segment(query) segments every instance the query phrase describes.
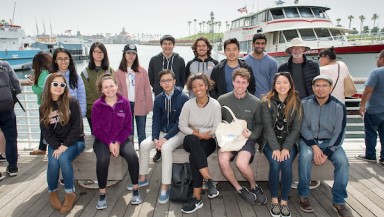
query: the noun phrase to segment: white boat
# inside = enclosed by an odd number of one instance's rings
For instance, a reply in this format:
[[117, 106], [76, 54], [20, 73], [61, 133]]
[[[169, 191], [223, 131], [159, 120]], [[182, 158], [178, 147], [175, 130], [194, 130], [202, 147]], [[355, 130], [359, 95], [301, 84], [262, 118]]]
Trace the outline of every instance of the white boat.
[[380, 51], [384, 49], [384, 35], [369, 35], [365, 40], [360, 37], [352, 41], [347, 39], [352, 37], [347, 37], [352, 30], [342, 27], [334, 25], [326, 13], [330, 8], [325, 6], [296, 4], [290, 5], [286, 5], [281, 1], [276, 1], [277, 5], [263, 10], [240, 17], [232, 21], [230, 30], [224, 33], [224, 40], [231, 38], [236, 38], [240, 43], [241, 57], [252, 52], [252, 39], [254, 34], [259, 33], [265, 34], [267, 38], [266, 52], [270, 55], [276, 58], [279, 63], [285, 62], [289, 56], [284, 52], [290, 45], [291, 39], [298, 37], [302, 38], [311, 49], [305, 55], [317, 57], [320, 50], [334, 46], [338, 57], [347, 64], [353, 76], [361, 77], [365, 77], [375, 65], [375, 58]]
[[40, 49], [31, 48], [30, 46], [33, 42], [33, 40], [27, 36], [21, 27], [17, 25], [12, 25], [2, 20], [0, 23], [0, 59], [9, 62], [13, 69], [18, 70], [29, 69], [32, 60], [36, 53], [40, 51]]

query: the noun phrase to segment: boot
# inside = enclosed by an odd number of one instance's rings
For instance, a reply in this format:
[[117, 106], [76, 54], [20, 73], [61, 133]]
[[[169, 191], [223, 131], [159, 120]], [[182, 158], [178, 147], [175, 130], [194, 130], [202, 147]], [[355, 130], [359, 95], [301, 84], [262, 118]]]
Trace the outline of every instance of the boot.
[[66, 193], [65, 198], [63, 205], [60, 210], [60, 213], [63, 214], [69, 212], [72, 208], [74, 204], [76, 198], [76, 194], [73, 192], [71, 193]]
[[62, 204], [58, 197], [57, 191], [54, 191], [49, 193], [51, 206], [55, 209], [58, 210], [60, 210], [62, 208]]

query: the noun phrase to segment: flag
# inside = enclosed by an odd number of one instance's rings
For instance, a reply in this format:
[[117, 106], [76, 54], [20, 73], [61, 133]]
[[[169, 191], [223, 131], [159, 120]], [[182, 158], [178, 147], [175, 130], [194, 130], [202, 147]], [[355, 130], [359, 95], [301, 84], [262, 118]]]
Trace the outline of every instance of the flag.
[[239, 7], [238, 12], [243, 13], [243, 12], [247, 13], [247, 7], [246, 6], [241, 8], [240, 9]]
[[66, 33], [70, 34], [71, 32], [71, 30], [65, 30], [64, 34], [65, 33]]

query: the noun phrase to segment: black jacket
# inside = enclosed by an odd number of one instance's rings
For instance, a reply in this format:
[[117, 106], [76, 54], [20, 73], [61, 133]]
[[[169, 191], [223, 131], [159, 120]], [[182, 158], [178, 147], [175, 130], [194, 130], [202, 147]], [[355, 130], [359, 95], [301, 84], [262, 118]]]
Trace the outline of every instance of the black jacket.
[[[305, 84], [306, 92], [305, 96], [309, 96], [314, 94], [312, 87], [312, 82], [313, 78], [319, 75], [320, 71], [318, 63], [312, 60], [307, 59], [305, 55], [303, 55], [304, 59], [304, 62], [302, 63], [302, 67], [304, 75], [304, 80]], [[292, 61], [293, 57], [291, 56], [288, 61], [288, 62], [281, 64], [278, 69], [278, 72], [289, 72], [292, 76], [293, 80], [296, 80], [293, 76], [292, 69]]]
[[[215, 99], [224, 94], [228, 92], [227, 91], [225, 79], [225, 66], [227, 62], [226, 58], [225, 60], [222, 60], [219, 64], [215, 66], [211, 74], [211, 78], [215, 83], [213, 90], [210, 91], [210, 96]], [[240, 68], [244, 68], [248, 70], [250, 73], [251, 77], [248, 88], [247, 89], [250, 94], [254, 95], [256, 88], [255, 80], [253, 72], [251, 67], [246, 64], [245, 61], [238, 59]]]

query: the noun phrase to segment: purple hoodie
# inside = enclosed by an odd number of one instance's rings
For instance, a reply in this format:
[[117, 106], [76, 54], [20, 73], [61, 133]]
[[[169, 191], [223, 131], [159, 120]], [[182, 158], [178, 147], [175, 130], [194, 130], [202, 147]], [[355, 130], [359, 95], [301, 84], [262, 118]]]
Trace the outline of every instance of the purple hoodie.
[[95, 138], [99, 140], [105, 144], [109, 146], [109, 144], [116, 141], [121, 144], [126, 141], [131, 133], [132, 129], [132, 125], [130, 105], [128, 101], [119, 94], [116, 94], [118, 98], [116, 104], [112, 107], [106, 103], [104, 96], [95, 101], [93, 105], [92, 112], [92, 118], [93, 134]]

